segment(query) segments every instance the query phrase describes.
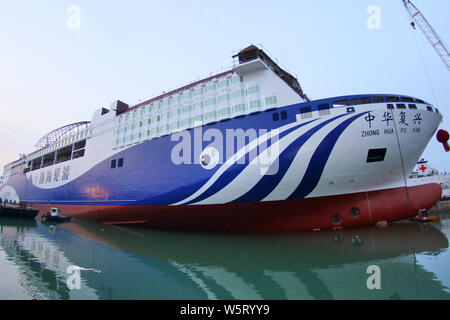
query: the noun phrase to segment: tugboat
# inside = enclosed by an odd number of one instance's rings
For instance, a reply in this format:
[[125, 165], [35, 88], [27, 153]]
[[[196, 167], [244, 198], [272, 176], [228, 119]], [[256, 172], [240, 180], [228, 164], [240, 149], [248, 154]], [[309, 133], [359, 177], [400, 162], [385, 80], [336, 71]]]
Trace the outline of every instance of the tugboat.
[[71, 218], [70, 216], [62, 215], [60, 209], [58, 208], [51, 208], [50, 212], [48, 212], [42, 216], [41, 220], [47, 222], [68, 222], [72, 219]]
[[439, 217], [437, 216], [430, 216], [428, 215], [428, 211], [425, 209], [421, 209], [423, 210], [419, 210], [418, 214], [416, 217], [412, 218], [413, 221], [420, 222], [431, 222], [439, 220]]

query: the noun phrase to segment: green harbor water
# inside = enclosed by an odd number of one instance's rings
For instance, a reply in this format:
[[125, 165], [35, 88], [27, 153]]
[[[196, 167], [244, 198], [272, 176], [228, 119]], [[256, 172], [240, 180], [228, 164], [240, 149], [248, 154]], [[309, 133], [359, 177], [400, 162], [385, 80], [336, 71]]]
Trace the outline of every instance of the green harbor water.
[[99, 225], [88, 221], [74, 221], [63, 224], [46, 224], [36, 220], [31, 221], [0, 217], [0, 299], [48, 299], [52, 300], [85, 299], [105, 300], [114, 299], [202, 300], [207, 299], [283, 300], [340, 299], [450, 299], [450, 254], [449, 250], [450, 222], [450, 209], [438, 212], [440, 220], [433, 224], [422, 224], [408, 221], [392, 224], [382, 230], [374, 227], [337, 231], [279, 234], [202, 234]]

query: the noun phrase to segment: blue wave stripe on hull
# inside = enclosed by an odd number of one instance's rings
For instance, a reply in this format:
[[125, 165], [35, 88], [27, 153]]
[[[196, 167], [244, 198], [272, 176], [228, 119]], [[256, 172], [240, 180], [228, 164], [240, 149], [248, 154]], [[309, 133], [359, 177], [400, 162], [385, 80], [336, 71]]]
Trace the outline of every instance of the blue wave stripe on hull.
[[[247, 153], [237, 161], [226, 170], [219, 179], [215, 182], [204, 192], [200, 195], [194, 199], [185, 204], [190, 204], [198, 202], [203, 200], [213, 195], [221, 190], [234, 180], [247, 166], [249, 163], [243, 164], [246, 157], [248, 153]], [[295, 126], [285, 131], [280, 133], [279, 138], [280, 139], [292, 132], [315, 121], [319, 119], [315, 119], [305, 123]]]
[[365, 112], [354, 116], [346, 120], [329, 133], [316, 149], [308, 165], [308, 167], [304, 176], [300, 183], [293, 193], [287, 199], [303, 198], [310, 194], [316, 187], [321, 177], [330, 155], [338, 139], [347, 127], [355, 120], [368, 113], [369, 112]]
[[277, 173], [274, 175], [266, 175], [247, 193], [232, 202], [234, 203], [260, 201], [270, 194], [280, 182], [285, 175], [295, 157], [300, 149], [315, 133], [328, 124], [348, 114], [343, 114], [330, 119], [314, 127], [298, 138], [286, 149], [279, 155], [279, 167]]

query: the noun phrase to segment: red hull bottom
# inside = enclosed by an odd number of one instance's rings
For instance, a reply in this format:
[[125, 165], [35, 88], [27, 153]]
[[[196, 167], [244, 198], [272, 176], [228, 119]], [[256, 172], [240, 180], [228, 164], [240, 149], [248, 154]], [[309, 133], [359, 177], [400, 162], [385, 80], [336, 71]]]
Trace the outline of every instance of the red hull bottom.
[[65, 205], [34, 205], [40, 210], [41, 214], [47, 212], [51, 206], [60, 208], [62, 213], [77, 218], [89, 219], [103, 224], [125, 224], [164, 229], [199, 231], [226, 232], [279, 232], [302, 231], [321, 229], [346, 228], [373, 225], [382, 221], [395, 221], [415, 217], [420, 209], [431, 209], [441, 197], [442, 190], [440, 184], [428, 184], [406, 188], [399, 188], [343, 195], [269, 202], [241, 203], [235, 203], [216, 205], [161, 206], [87, 206]]

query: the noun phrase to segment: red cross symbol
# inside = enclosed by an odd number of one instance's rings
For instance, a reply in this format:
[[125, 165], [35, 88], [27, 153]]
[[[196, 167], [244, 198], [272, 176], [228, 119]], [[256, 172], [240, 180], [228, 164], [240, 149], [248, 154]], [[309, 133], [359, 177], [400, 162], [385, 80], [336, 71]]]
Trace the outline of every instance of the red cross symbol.
[[422, 166], [418, 169], [420, 170], [424, 173], [426, 170], [428, 168], [423, 165], [420, 165]]

